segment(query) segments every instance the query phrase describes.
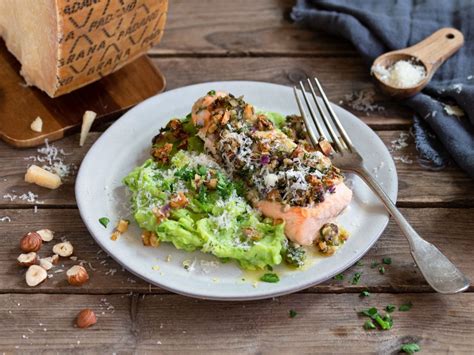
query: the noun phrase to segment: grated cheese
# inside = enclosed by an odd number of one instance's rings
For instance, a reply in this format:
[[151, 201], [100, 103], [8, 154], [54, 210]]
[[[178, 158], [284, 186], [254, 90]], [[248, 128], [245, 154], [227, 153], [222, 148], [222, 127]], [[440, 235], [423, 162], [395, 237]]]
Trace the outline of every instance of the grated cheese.
[[405, 164], [413, 164], [413, 160], [409, 158], [408, 154], [403, 156], [397, 156], [392, 158], [396, 161], [399, 161]]
[[210, 155], [202, 153], [197, 154], [193, 152], [189, 152], [190, 163], [190, 167], [196, 167], [199, 165], [205, 166], [209, 168], [220, 168], [219, 164], [213, 159]]
[[267, 189], [270, 189], [277, 185], [275, 184], [278, 182], [279, 178], [276, 174], [270, 173], [264, 176], [264, 182]]
[[117, 269], [113, 268], [109, 269], [106, 273], [105, 271], [105, 275], [110, 276], [114, 276], [114, 275], [117, 271]]
[[452, 84], [450, 88], [456, 92], [458, 94], [460, 94], [461, 93], [463, 89], [463, 85], [460, 83], [456, 84]]
[[401, 132], [399, 136], [396, 140], [393, 140], [391, 141], [391, 145], [389, 149], [390, 152], [398, 151], [406, 147], [408, 147], [408, 145], [407, 141], [409, 137], [409, 134], [405, 132]]
[[[391, 144], [388, 150], [392, 153], [400, 151], [409, 146], [408, 142], [407, 141], [410, 135], [409, 134], [405, 132], [401, 132], [399, 137], [396, 139], [391, 141]], [[394, 161], [400, 161], [401, 163], [408, 164], [412, 164], [413, 160], [408, 156], [410, 155], [404, 155], [400, 156], [393, 156]]]
[[68, 177], [76, 168], [74, 164], [66, 164], [63, 160], [63, 156], [67, 156], [72, 154], [65, 153], [64, 149], [59, 149], [54, 145], [49, 143], [47, 139], [45, 139], [45, 146], [37, 149], [38, 154], [35, 156], [30, 156], [25, 158], [25, 160], [32, 160], [33, 162], [37, 162], [42, 163], [42, 168], [57, 175], [62, 179]]
[[433, 111], [428, 113], [424, 116], [424, 119], [428, 119], [431, 115], [431, 117], [435, 117], [437, 115], [437, 111]]
[[465, 115], [465, 113], [459, 106], [455, 105], [446, 105], [448, 104], [444, 105], [444, 111], [449, 115], [455, 116], [457, 117], [461, 117]]
[[12, 201], [16, 200], [16, 199], [24, 201], [31, 203], [35, 203], [40, 204], [44, 203], [43, 201], [39, 201], [38, 199], [38, 195], [30, 191], [26, 192], [28, 193], [24, 193], [20, 195], [19, 195], [12, 193], [8, 193], [3, 195], [3, 199], [6, 199]]
[[378, 166], [374, 167], [372, 170], [373, 173], [376, 178], [378, 177], [379, 170], [383, 168], [385, 164], [384, 161], [381, 161]]
[[[236, 154], [241, 161], [245, 163], [242, 169], [249, 169], [252, 165], [252, 161], [251, 159], [253, 151], [252, 150], [253, 141], [249, 136], [244, 133], [228, 132], [218, 143], [218, 151], [223, 151], [223, 147], [227, 145], [232, 145], [234, 141], [238, 143], [238, 150]], [[231, 175], [235, 172], [235, 168], [233, 162], [231, 158], [224, 154], [222, 157], [228, 170]]]
[[376, 95], [375, 91], [371, 88], [365, 90], [355, 91], [350, 94], [344, 96], [344, 100], [340, 103], [345, 103], [349, 107], [357, 111], [364, 112], [369, 116], [369, 112], [380, 112], [386, 109], [382, 106], [374, 103], [375, 101], [375, 95]]
[[372, 68], [372, 73], [378, 75], [378, 78], [384, 83], [397, 88], [407, 88], [415, 86], [423, 80], [426, 76], [426, 70], [424, 66], [419, 64], [415, 64], [413, 61], [401, 60], [388, 67], [384, 67], [380, 65], [377, 65]]
[[202, 270], [205, 274], [209, 274], [210, 273], [219, 267], [220, 264], [218, 262], [214, 261], [200, 260], [200, 265]]
[[192, 261], [190, 260], [184, 260], [182, 263], [183, 266], [185, 270], [189, 272], [193, 272], [195, 270], [195, 266], [197, 262], [196, 258], [195, 257]]

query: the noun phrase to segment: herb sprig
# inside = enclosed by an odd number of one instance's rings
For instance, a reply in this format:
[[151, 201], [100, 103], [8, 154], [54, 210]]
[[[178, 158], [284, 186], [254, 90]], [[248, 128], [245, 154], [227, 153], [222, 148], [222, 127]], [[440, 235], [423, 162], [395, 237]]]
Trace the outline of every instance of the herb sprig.
[[267, 273], [262, 276], [261, 276], [260, 280], [264, 282], [271, 283], [276, 283], [280, 281], [280, 280], [277, 274], [273, 273]]
[[98, 220], [101, 225], [105, 228], [107, 228], [108, 224], [110, 223], [110, 219], [106, 217], [101, 217], [103, 218], [99, 218], [99, 220]]
[[418, 344], [414, 343], [406, 343], [408, 344], [403, 344], [400, 350], [400, 351], [408, 354], [412, 354], [421, 350], [420, 346]]

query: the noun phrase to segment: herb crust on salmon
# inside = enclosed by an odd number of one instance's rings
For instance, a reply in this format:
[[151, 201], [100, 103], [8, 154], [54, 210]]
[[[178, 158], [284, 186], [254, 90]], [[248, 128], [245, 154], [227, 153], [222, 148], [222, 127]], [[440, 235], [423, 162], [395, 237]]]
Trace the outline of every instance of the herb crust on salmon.
[[351, 202], [352, 192], [344, 183], [344, 177], [328, 156], [328, 142], [321, 142], [316, 148], [310, 144], [301, 118], [295, 115], [286, 117], [270, 112], [260, 112], [241, 98], [222, 92], [210, 91], [207, 95], [197, 100], [186, 119], [173, 118], [153, 139], [150, 159], [127, 176], [123, 182], [132, 190], [132, 208], [135, 219], [143, 231], [144, 244], [157, 247], [160, 241], [173, 243], [176, 248], [191, 251], [196, 249], [213, 254], [222, 259], [234, 259], [245, 269], [263, 269], [283, 262], [296, 267], [304, 266], [307, 247], [313, 246], [323, 254], [331, 255], [348, 239], [348, 232], [333, 221]]

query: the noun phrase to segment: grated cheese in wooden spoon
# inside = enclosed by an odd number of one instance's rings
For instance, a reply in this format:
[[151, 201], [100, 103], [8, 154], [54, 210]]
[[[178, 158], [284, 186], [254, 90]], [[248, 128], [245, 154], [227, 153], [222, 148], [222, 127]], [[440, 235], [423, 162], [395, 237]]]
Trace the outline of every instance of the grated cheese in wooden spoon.
[[380, 79], [385, 83], [391, 86], [399, 88], [407, 88], [416, 86], [419, 83], [425, 78], [427, 74], [424, 66], [412, 62], [412, 61], [400, 60], [388, 67], [384, 67], [380, 65], [377, 65], [372, 69], [373, 73], [378, 74]]

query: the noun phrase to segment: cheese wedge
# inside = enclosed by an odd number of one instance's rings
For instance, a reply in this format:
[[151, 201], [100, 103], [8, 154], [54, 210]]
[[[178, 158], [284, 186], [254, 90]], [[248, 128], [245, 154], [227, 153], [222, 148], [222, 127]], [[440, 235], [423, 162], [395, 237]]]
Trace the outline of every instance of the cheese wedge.
[[83, 146], [92, 126], [93, 123], [97, 115], [95, 112], [91, 111], [86, 111], [83, 116], [83, 120], [81, 128], [80, 140], [80, 144], [81, 148]]
[[42, 132], [43, 122], [41, 118], [41, 117], [38, 116], [31, 124], [30, 126], [31, 130], [35, 132], [40, 133]]
[[5, 41], [7, 47], [22, 64], [21, 73], [27, 84], [36, 86], [52, 97], [63, 95], [97, 80], [119, 69], [139, 56], [158, 43], [162, 37], [167, 14], [168, 0], [4, 0], [0, 0], [0, 35]]
[[28, 168], [24, 178], [25, 182], [32, 183], [36, 184], [43, 187], [51, 189], [57, 189], [61, 184], [61, 178], [57, 175], [46, 170], [36, 165], [33, 165]]

